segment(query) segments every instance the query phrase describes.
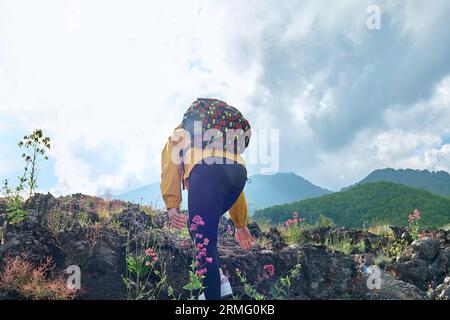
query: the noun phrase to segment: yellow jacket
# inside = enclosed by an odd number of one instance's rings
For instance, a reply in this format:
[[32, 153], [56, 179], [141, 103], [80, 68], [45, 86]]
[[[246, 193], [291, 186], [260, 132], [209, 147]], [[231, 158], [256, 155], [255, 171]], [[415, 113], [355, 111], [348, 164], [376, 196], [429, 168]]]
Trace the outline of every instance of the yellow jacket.
[[[220, 150], [196, 148], [197, 147], [190, 147], [190, 137], [187, 137], [188, 131], [178, 126], [168, 140], [162, 152], [161, 165], [161, 192], [167, 209], [172, 208], [179, 208], [182, 200], [181, 191], [181, 183], [184, 184], [194, 166], [205, 158], [214, 156], [232, 159], [245, 166], [245, 162], [241, 156], [233, 153], [224, 152]], [[248, 211], [244, 193], [243, 191], [229, 211], [230, 216], [237, 228], [241, 228], [247, 226], [248, 220]], [[185, 153], [181, 159], [180, 154], [181, 149]], [[186, 188], [190, 188], [186, 182]]]

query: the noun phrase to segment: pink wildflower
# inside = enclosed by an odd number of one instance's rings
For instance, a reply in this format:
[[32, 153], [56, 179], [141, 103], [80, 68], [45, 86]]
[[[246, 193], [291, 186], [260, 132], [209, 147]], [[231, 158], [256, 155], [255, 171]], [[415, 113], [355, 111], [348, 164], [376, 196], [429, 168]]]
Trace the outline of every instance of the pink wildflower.
[[145, 250], [145, 254], [150, 257], [152, 257], [157, 256], [157, 255], [152, 248], [148, 248]]
[[205, 268], [198, 270], [195, 272], [197, 276], [201, 276], [204, 275], [207, 271], [207, 269]]
[[263, 270], [266, 272], [269, 277], [272, 277], [273, 276], [275, 272], [275, 268], [273, 264], [268, 264], [263, 266]]
[[209, 257], [208, 257], [204, 260], [206, 260], [206, 262], [211, 264], [213, 262], [213, 258]]
[[417, 221], [421, 219], [421, 214], [419, 210], [417, 209], [415, 209], [413, 213], [408, 216], [409, 223], [412, 224]]
[[192, 220], [192, 222], [199, 226], [204, 226], [205, 224], [201, 216], [199, 215], [195, 215]]

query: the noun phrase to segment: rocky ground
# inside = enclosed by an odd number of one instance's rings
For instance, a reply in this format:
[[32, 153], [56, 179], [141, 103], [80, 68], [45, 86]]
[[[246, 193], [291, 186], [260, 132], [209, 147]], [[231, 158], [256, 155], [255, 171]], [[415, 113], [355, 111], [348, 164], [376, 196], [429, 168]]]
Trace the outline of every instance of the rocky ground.
[[[298, 243], [288, 244], [280, 229], [273, 227], [264, 233], [255, 222], [250, 225], [251, 231], [257, 239], [258, 245], [249, 251], [242, 250], [233, 239], [231, 222], [224, 218], [221, 224], [219, 250], [222, 268], [229, 277], [236, 296], [247, 300], [251, 295], [237, 276], [237, 268], [246, 279], [246, 283], [267, 299], [277, 298], [288, 299], [448, 299], [450, 295], [450, 232], [442, 230], [424, 232], [420, 240], [412, 241], [407, 229], [391, 226], [389, 235], [374, 234], [367, 231], [331, 227], [311, 228], [305, 231]], [[126, 281], [129, 270], [126, 262], [128, 257], [138, 258], [146, 247], [153, 247], [158, 253], [157, 271], [149, 274], [141, 298], [169, 299], [174, 296], [185, 300], [190, 293], [182, 287], [189, 282], [189, 271], [193, 253], [186, 233], [169, 231], [166, 226], [167, 222], [163, 212], [155, 212], [146, 207], [118, 201], [108, 201], [79, 194], [55, 199], [52, 195], [37, 194], [25, 203], [28, 217], [24, 222], [15, 225], [7, 224], [5, 201], [0, 201], [0, 299], [19, 299], [37, 297], [29, 294], [35, 286], [47, 286], [42, 281], [30, 287], [19, 283], [5, 285], [8, 257], [20, 257], [37, 266], [48, 257], [52, 257], [55, 265], [51, 270], [45, 271], [45, 277], [52, 280], [70, 265], [80, 266], [82, 289], [70, 298], [81, 299], [123, 299], [136, 298], [133, 285]], [[298, 273], [293, 273], [289, 288], [284, 286], [284, 292], [274, 295], [273, 288], [279, 287], [281, 277], [288, 276], [297, 264], [301, 265]], [[370, 265], [380, 266], [380, 286], [374, 288], [366, 283], [375, 283]], [[261, 279], [266, 265], [273, 265], [275, 271], [272, 276]], [[349, 250], [339, 250], [335, 244], [345, 241]]]

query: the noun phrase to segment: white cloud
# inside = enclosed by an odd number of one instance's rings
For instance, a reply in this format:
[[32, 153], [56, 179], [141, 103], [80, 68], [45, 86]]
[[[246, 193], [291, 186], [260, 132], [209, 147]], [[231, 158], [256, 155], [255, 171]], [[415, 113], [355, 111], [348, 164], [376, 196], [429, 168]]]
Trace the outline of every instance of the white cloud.
[[97, 193], [107, 189], [122, 190], [159, 179], [159, 158], [162, 145], [188, 105], [198, 96], [216, 96], [240, 108], [250, 119], [254, 128], [281, 128], [281, 170], [296, 172], [329, 188], [338, 188], [381, 166], [407, 166], [432, 168], [440, 163], [434, 154], [446, 152], [440, 144], [441, 134], [448, 132], [449, 78], [441, 79], [450, 73], [448, 59], [449, 47], [443, 39], [447, 38], [449, 3], [437, 0], [434, 6], [400, 1], [381, 1], [382, 30], [374, 33], [365, 29], [367, 1], [247, 1], [208, 2], [204, 1], [167, 1], [156, 4], [146, 1], [46, 1], [2, 1], [0, 7], [0, 118], [7, 115], [29, 130], [41, 126], [53, 140], [51, 155], [55, 161], [56, 193], [78, 192]]
[[444, 170], [448, 172], [450, 171], [450, 144], [445, 144], [439, 149], [433, 149], [426, 151], [425, 155], [425, 159], [428, 166], [430, 168], [434, 170]]
[[[398, 169], [405, 168], [436, 170], [445, 170], [450, 172], [450, 144], [442, 144], [442, 137], [450, 134], [450, 101], [449, 97], [450, 87], [450, 77], [445, 77], [435, 86], [433, 94], [428, 101], [423, 101], [408, 107], [388, 109], [384, 114], [383, 125], [361, 131], [353, 142], [337, 152], [322, 152], [319, 157], [320, 160], [310, 174], [315, 177], [317, 181], [335, 190], [359, 180], [375, 169], [389, 167]], [[330, 176], [337, 177], [332, 180]]]

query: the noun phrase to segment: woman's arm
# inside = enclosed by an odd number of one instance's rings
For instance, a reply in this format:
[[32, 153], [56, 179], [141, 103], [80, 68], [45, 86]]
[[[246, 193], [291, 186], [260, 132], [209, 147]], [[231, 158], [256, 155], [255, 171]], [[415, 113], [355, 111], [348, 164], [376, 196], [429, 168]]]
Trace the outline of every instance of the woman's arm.
[[248, 222], [248, 210], [245, 198], [244, 192], [241, 192], [240, 196], [238, 198], [231, 208], [229, 210], [229, 214], [234, 223], [237, 229], [238, 228], [243, 228], [247, 226]]
[[248, 221], [248, 210], [245, 198], [244, 192], [241, 193], [234, 205], [230, 208], [229, 212], [230, 216], [234, 223], [236, 227], [235, 236], [236, 240], [242, 248], [249, 250], [255, 244], [255, 240], [247, 227]]
[[181, 196], [181, 174], [179, 168], [179, 164], [173, 161], [172, 155], [176, 146], [178, 142], [174, 141], [170, 138], [169, 138], [162, 152], [161, 157], [161, 182], [160, 187], [163, 198], [167, 209], [174, 208], [179, 208], [182, 199]]

